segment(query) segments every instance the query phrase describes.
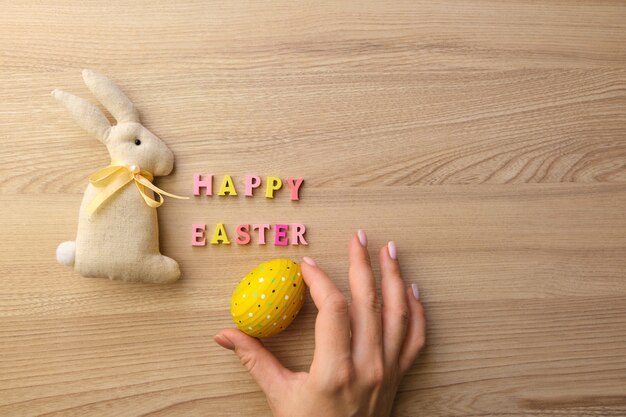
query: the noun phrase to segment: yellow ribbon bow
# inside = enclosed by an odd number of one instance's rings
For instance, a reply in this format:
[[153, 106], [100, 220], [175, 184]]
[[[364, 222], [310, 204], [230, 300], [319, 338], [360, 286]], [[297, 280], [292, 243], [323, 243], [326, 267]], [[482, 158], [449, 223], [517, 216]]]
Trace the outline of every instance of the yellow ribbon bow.
[[[183, 197], [168, 193], [152, 184], [154, 177], [150, 172], [143, 170], [136, 166], [128, 166], [118, 161], [112, 161], [110, 165], [96, 172], [89, 176], [90, 183], [101, 189], [97, 195], [90, 201], [86, 208], [90, 217], [98, 208], [104, 202], [119, 190], [132, 181], [134, 181], [141, 195], [148, 206], [156, 208], [162, 205], [164, 201], [163, 195], [179, 199], [188, 199], [188, 197]], [[146, 194], [145, 188], [151, 189], [158, 198], [158, 201]]]

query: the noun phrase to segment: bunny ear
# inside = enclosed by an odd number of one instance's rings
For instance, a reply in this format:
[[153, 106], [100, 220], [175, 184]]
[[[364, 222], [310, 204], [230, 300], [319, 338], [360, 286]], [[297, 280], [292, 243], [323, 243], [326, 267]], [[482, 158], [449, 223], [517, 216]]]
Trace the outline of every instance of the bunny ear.
[[68, 110], [74, 119], [83, 129], [97, 137], [100, 141], [105, 142], [111, 126], [107, 119], [104, 115], [97, 107], [83, 99], [61, 90], [56, 89], [52, 91], [52, 96], [62, 103]]
[[118, 122], [139, 122], [139, 115], [137, 110], [130, 100], [120, 89], [115, 83], [103, 75], [93, 70], [83, 69], [82, 73], [85, 84], [98, 99], [110, 112]]

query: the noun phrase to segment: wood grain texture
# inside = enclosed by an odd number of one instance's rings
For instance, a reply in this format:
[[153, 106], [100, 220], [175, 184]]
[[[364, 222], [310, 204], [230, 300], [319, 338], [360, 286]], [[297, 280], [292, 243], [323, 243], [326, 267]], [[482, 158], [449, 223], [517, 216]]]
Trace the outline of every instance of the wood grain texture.
[[[395, 239], [406, 280], [419, 282], [429, 318], [428, 346], [401, 386], [393, 416], [625, 416], [626, 412], [626, 7], [623, 1], [349, 1], [185, 2], [4, 2], [0, 16], [0, 174], [0, 274], [0, 416], [214, 416], [269, 415], [263, 396], [232, 354], [214, 346], [212, 335], [229, 324], [229, 297], [238, 280], [256, 264], [271, 257], [313, 256], [346, 292], [346, 242], [358, 227], [366, 228], [373, 248]], [[176, 194], [189, 194], [193, 172], [231, 174], [239, 184], [246, 173], [305, 177], [300, 203], [289, 203], [287, 197], [169, 200], [160, 210], [162, 252], [179, 260], [185, 278], [173, 286], [149, 286], [82, 278], [54, 262], [56, 244], [73, 237], [86, 176], [109, 161], [105, 149], [77, 127], [48, 93], [57, 86], [93, 101], [79, 74], [83, 67], [97, 68], [118, 82], [140, 109], [144, 124], [168, 143], [178, 158], [175, 172], [157, 184]], [[226, 223], [259, 222], [305, 222], [310, 247], [190, 247], [190, 223]], [[309, 298], [301, 315], [286, 332], [266, 343], [288, 367], [304, 371], [312, 359], [315, 310]]]

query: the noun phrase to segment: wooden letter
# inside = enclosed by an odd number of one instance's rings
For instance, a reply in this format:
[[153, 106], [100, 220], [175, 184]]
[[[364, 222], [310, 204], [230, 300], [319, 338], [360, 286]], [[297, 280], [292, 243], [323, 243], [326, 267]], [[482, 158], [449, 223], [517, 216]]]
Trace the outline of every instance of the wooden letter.
[[257, 230], [258, 228], [258, 244], [262, 245], [266, 244], [265, 237], [265, 231], [270, 229], [270, 225], [268, 224], [253, 224], [252, 226], [252, 230]]
[[282, 182], [280, 178], [271, 176], [267, 176], [266, 194], [266, 198], [273, 198], [274, 191], [279, 190], [282, 186]]
[[227, 194], [233, 196], [237, 196], [237, 193], [232, 179], [230, 175], [225, 175], [222, 182], [220, 189], [218, 193], [219, 196], [223, 196]]
[[276, 224], [275, 227], [275, 237], [274, 244], [280, 246], [284, 246], [288, 245], [289, 241], [287, 235], [287, 231], [289, 227], [289, 225], [285, 224]]
[[204, 235], [206, 227], [206, 224], [192, 224], [192, 246], [205, 246], [206, 244], [206, 239]]
[[216, 227], [211, 240], [211, 244], [230, 244], [230, 242], [228, 238], [223, 224], [219, 223]]
[[301, 186], [304, 180], [301, 178], [293, 179], [287, 178], [287, 182], [291, 190], [291, 200], [294, 201], [299, 200], [299, 189]]
[[254, 196], [253, 195], [253, 189], [258, 188], [261, 184], [261, 179], [259, 176], [253, 175], [246, 175], [245, 180], [245, 196], [250, 197]]
[[308, 245], [308, 242], [305, 240], [304, 235], [306, 231], [305, 225], [303, 224], [292, 224], [292, 234], [291, 238], [292, 242], [292, 245], [296, 245], [300, 244], [304, 245]]
[[237, 226], [237, 234], [236, 243], [239, 245], [243, 245], [247, 244], [251, 241], [251, 237], [249, 233], [250, 224], [241, 224]]
[[200, 174], [194, 174], [194, 195], [199, 197], [201, 188], [205, 188], [205, 196], [212, 196], [212, 183], [213, 175], [207, 175], [207, 179], [203, 180]]

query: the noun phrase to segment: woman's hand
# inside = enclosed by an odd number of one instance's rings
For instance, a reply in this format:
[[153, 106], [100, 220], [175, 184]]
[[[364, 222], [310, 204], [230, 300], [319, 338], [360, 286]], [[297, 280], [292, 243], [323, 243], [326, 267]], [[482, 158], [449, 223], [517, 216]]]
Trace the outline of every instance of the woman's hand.
[[367, 238], [361, 229], [349, 242], [349, 284], [353, 299], [350, 304], [328, 276], [309, 258], [305, 257], [302, 266], [303, 277], [319, 310], [315, 327], [315, 349], [310, 371], [295, 373], [283, 367], [273, 354], [266, 349], [260, 341], [236, 329], [223, 330], [214, 338], [222, 347], [233, 350], [264, 392], [275, 417], [305, 417], [389, 416], [399, 383], [425, 343], [425, 322], [424, 313], [415, 284], [407, 288], [402, 280], [396, 254], [395, 244], [391, 242], [380, 250], [382, 306], [377, 296], [375, 280], [367, 250]]

